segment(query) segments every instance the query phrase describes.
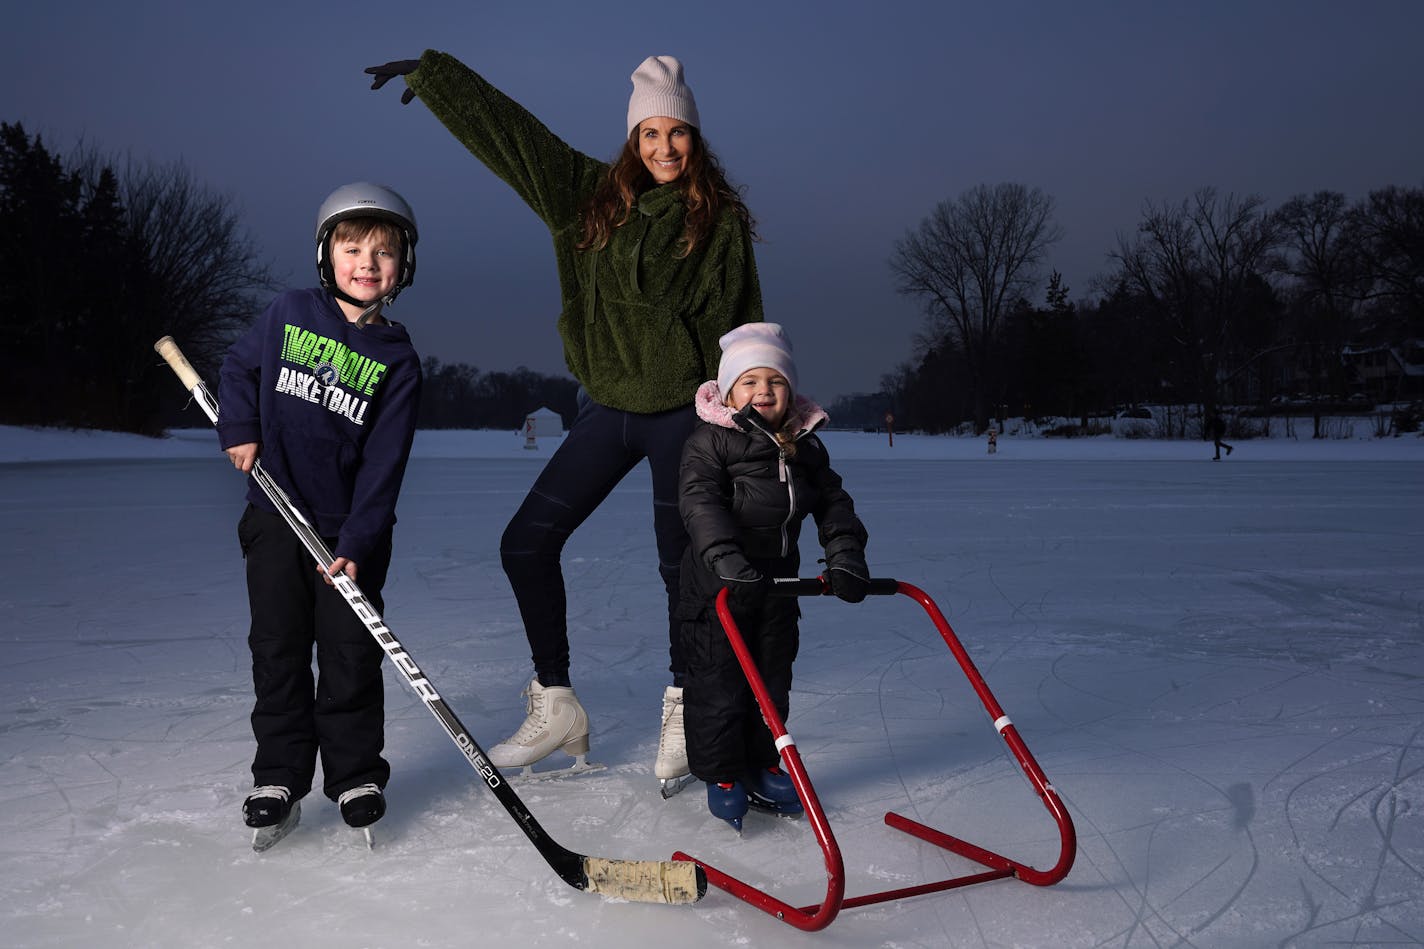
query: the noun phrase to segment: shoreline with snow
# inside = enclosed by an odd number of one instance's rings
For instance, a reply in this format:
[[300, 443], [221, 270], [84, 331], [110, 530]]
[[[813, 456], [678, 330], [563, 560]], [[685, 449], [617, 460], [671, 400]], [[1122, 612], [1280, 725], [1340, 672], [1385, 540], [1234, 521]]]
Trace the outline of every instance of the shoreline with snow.
[[[1067, 438], [1005, 433], [999, 436], [997, 454], [989, 456], [984, 438], [896, 434], [892, 443], [883, 433], [831, 430], [821, 434], [834, 459], [931, 460], [982, 460], [988, 463], [1005, 463], [1017, 460], [1089, 460], [1198, 461], [1211, 459], [1212, 443], [1198, 440], [1133, 438], [1104, 435]], [[219, 455], [212, 428], [175, 429], [162, 439], [105, 431], [0, 426], [0, 464], [72, 461], [197, 458]], [[1414, 434], [1389, 437], [1314, 438], [1281, 436], [1230, 440], [1236, 449], [1229, 461], [1234, 464], [1265, 461], [1424, 461], [1424, 436]], [[522, 432], [495, 430], [427, 430], [417, 431], [412, 458], [520, 459], [539, 464], [556, 449], [558, 437], [540, 437], [531, 451]]]

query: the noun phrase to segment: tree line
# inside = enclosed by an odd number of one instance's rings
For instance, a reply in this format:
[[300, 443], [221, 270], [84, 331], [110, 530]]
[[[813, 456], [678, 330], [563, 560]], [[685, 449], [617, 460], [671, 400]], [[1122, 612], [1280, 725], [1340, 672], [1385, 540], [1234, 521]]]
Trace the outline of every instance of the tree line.
[[[278, 288], [269, 265], [262, 263], [230, 200], [201, 186], [182, 164], [117, 163], [88, 148], [62, 157], [18, 124], [0, 123], [0, 328], [7, 341], [7, 371], [0, 375], [0, 423], [102, 429], [155, 435], [193, 421], [184, 392], [151, 347], [161, 335], [174, 335], [199, 373], [212, 381], [231, 342], [250, 325]], [[572, 423], [578, 385], [570, 378], [546, 376], [527, 370], [482, 373], [474, 367], [427, 358], [419, 424], [426, 428], [521, 428], [527, 412], [545, 405]]]
[[444, 364], [432, 356], [423, 360], [424, 383], [417, 426], [426, 429], [473, 429], [480, 428], [520, 430], [531, 411], [544, 407], [559, 413], [565, 428], [572, 424], [577, 412], [578, 383], [570, 377], [544, 375], [522, 367], [512, 372], [499, 371], [483, 372], [464, 363]]
[[[899, 292], [919, 301], [926, 315], [911, 360], [883, 377], [880, 392], [842, 397], [829, 407], [837, 424], [878, 428], [891, 412], [897, 428], [944, 433], [970, 422], [977, 432], [1004, 415], [1087, 419], [1141, 403], [1171, 403], [1210, 411], [1219, 404], [1268, 406], [1280, 394], [1303, 395], [1313, 406], [1344, 399], [1360, 388], [1346, 355], [1354, 351], [1424, 339], [1424, 189], [1388, 186], [1352, 203], [1337, 191], [1295, 196], [1273, 210], [1260, 198], [1201, 189], [1178, 203], [1147, 204], [1133, 233], [1120, 236], [1088, 297], [1074, 302], [1057, 272], [1043, 273], [1051, 247], [1062, 238], [1049, 195], [1021, 184], [979, 185], [939, 204], [894, 246], [889, 262]], [[62, 158], [18, 124], [0, 123], [0, 321], [12, 355], [0, 385], [0, 423], [97, 428], [153, 434], [190, 422], [185, 396], [151, 348], [158, 336], [173, 334], [201, 374], [212, 380], [229, 344], [249, 325], [278, 287], [228, 199], [201, 186], [181, 164], [117, 163], [88, 148]], [[524, 369], [488, 372], [427, 357], [419, 425], [426, 428], [519, 428], [532, 409], [547, 406], [572, 423], [578, 383]]]
[[88, 149], [64, 160], [17, 124], [0, 123], [0, 322], [10, 355], [0, 383], [0, 419], [7, 423], [60, 425], [157, 434], [165, 408], [181, 400], [182, 393], [151, 347], [165, 333], [179, 338], [196, 366], [209, 368], [231, 338], [259, 310], [259, 294], [273, 287], [269, 272], [259, 261], [229, 202], [199, 186], [181, 165], [126, 164], [122, 169]]
[[[1041, 268], [1061, 232], [1052, 219], [1053, 199], [1038, 189], [1006, 183], [977, 186], [939, 205], [896, 245], [889, 262], [899, 292], [920, 301], [926, 316], [913, 359], [882, 379], [882, 392], [846, 401], [844, 407], [861, 414], [893, 410], [897, 426], [938, 433], [969, 422], [981, 433], [996, 416], [1087, 418], [1145, 402], [1193, 406], [1206, 414], [1223, 404], [1266, 409], [1281, 397], [1301, 397], [1315, 409], [1317, 437], [1323, 407], [1367, 394], [1349, 356], [1361, 350], [1417, 347], [1424, 336], [1424, 188], [1383, 187], [1352, 203], [1333, 190], [1295, 196], [1271, 210], [1259, 195], [1239, 196], [1204, 187], [1176, 204], [1147, 204], [1133, 234], [1119, 236], [1108, 271], [1095, 280], [1096, 297], [1074, 303], [1056, 271], [1043, 284]], [[1369, 392], [1380, 399], [1420, 398], [1419, 390]], [[1042, 304], [1030, 302], [1042, 290]]]

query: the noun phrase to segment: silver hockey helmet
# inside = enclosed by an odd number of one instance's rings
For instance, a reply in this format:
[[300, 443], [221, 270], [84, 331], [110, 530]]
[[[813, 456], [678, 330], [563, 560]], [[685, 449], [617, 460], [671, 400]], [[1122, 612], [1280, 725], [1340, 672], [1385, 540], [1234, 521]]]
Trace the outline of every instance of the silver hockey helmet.
[[385, 186], [366, 182], [355, 182], [338, 187], [322, 203], [318, 211], [315, 237], [318, 269], [322, 288], [334, 289], [334, 274], [329, 254], [329, 243], [332, 232], [338, 223], [349, 218], [368, 217], [386, 220], [397, 226], [402, 231], [404, 247], [396, 286], [385, 302], [389, 303], [404, 288], [412, 284], [416, 266], [415, 246], [419, 237], [414, 214], [408, 203], [395, 191]]

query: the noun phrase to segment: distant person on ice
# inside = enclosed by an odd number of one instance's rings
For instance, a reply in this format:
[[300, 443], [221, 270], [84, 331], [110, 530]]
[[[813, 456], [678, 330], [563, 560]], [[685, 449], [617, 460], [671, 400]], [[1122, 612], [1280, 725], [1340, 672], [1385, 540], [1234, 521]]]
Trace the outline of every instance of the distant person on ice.
[[828, 420], [824, 411], [811, 400], [795, 395], [797, 376], [789, 339], [777, 323], [757, 323], [736, 328], [721, 338], [722, 357], [716, 376], [697, 389], [696, 408], [701, 421], [684, 448], [680, 480], [680, 509], [691, 539], [682, 567], [679, 615], [687, 667], [684, 696], [688, 757], [692, 774], [707, 784], [709, 811], [739, 829], [750, 802], [788, 815], [803, 810], [791, 779], [779, 767], [779, 754], [715, 610], [714, 600], [725, 587], [733, 614], [782, 720], [788, 714], [793, 662], [800, 644], [796, 598], [768, 596], [773, 577], [797, 577], [800, 565], [798, 542], [801, 520], [812, 515], [826, 556], [825, 575], [835, 595], [848, 602], [861, 602], [868, 592], [869, 577], [864, 554], [867, 534], [816, 430]]
[[[245, 823], [259, 829], [285, 826], [294, 807], [310, 790], [320, 755], [325, 792], [351, 827], [366, 827], [382, 817], [390, 766], [384, 758], [383, 650], [329, 580], [341, 571], [356, 581], [377, 610], [384, 610], [381, 594], [391, 557], [395, 506], [412, 445], [422, 380], [420, 362], [406, 329], [383, 314], [414, 275], [417, 232], [412, 210], [398, 194], [382, 186], [358, 182], [336, 189], [321, 205], [315, 230], [320, 288], [291, 291], [277, 297], [228, 353], [221, 367], [217, 429], [221, 446], [237, 469], [250, 473], [257, 459], [327, 543], [336, 558], [326, 576], [253, 478], [237, 533], [245, 560], [251, 619], [249, 639], [255, 695], [251, 724], [258, 746], [252, 766], [254, 788], [243, 805]], [[319, 677], [312, 681], [313, 645]]]
[[682, 445], [696, 421], [690, 398], [699, 383], [715, 373], [718, 338], [737, 325], [762, 320], [762, 301], [752, 250], [753, 219], [702, 136], [703, 123], [679, 61], [671, 56], [648, 56], [633, 73], [623, 146], [611, 164], [578, 152], [556, 136], [530, 113], [450, 55], [428, 49], [422, 57], [369, 68], [376, 89], [397, 75], [406, 79], [403, 103], [417, 95], [470, 152], [516, 191], [551, 231], [563, 303], [558, 325], [568, 368], [581, 385], [578, 416], [500, 539], [501, 562], [512, 586], [531, 649], [534, 677], [525, 690], [528, 717], [513, 735], [489, 751], [498, 768], [528, 766], [561, 749], [580, 767], [589, 748], [589, 720], [571, 685], [566, 590], [559, 558], [569, 537], [628, 473], [647, 459], [651, 475], [653, 527], [667, 603], [671, 685], [664, 688], [655, 775], [666, 784], [688, 773], [681, 721], [684, 671], [673, 615], [686, 536], [677, 508], [677, 477]]
[[1209, 431], [1214, 441], [1215, 454], [1213, 460], [1220, 461], [1223, 447], [1229, 457], [1233, 450], [1231, 445], [1227, 444], [1223, 441], [1226, 431], [1226, 423], [1218, 412], [1213, 412], [1208, 423]]

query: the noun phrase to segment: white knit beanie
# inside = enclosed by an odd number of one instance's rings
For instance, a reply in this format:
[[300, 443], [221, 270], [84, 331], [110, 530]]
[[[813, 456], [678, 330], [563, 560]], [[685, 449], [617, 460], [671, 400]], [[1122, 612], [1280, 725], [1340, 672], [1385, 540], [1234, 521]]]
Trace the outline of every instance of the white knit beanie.
[[797, 390], [797, 376], [792, 354], [791, 341], [780, 324], [767, 322], [755, 322], [741, 325], [720, 337], [722, 354], [717, 377], [718, 390], [723, 398], [727, 396], [740, 376], [749, 370], [756, 368], [771, 368], [786, 378], [793, 393]]
[[627, 121], [629, 136], [644, 119], [659, 116], [672, 118], [700, 128], [700, 121], [693, 93], [684, 81], [682, 64], [675, 56], [648, 56], [632, 74], [633, 89], [628, 106]]

